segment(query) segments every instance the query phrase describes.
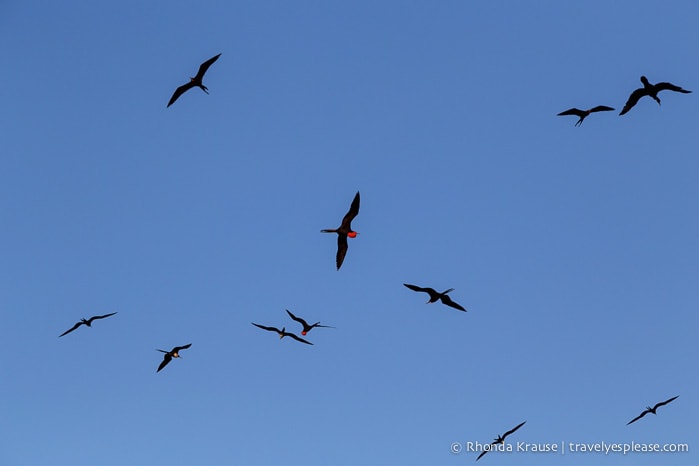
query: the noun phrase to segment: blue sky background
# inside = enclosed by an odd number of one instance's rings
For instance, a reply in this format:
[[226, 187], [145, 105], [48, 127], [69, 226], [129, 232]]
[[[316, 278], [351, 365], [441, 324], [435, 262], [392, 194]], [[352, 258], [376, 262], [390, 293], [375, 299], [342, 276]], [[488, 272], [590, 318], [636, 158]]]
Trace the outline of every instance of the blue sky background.
[[[0, 356], [0, 465], [180, 465], [203, 464], [416, 465], [473, 463], [477, 453], [450, 453], [452, 442], [487, 442], [526, 419], [527, 424], [508, 440], [545, 443], [603, 442], [689, 443], [689, 454], [487, 454], [478, 464], [564, 465], [696, 465], [699, 446], [697, 354], [699, 162], [697, 156], [699, 7], [693, 2], [511, 2], [287, 1], [17, 2], [0, 2], [1, 85], [0, 178], [0, 297], [5, 341]], [[662, 107], [646, 97], [627, 115], [617, 116], [641, 75], [694, 90], [694, 94], [661, 93]], [[318, 230], [337, 227], [358, 189], [363, 199], [343, 268], [335, 271], [336, 238]], [[283, 310], [338, 328], [312, 330], [309, 346], [253, 328], [250, 321], [300, 331]], [[222, 52], [204, 79], [211, 95], [194, 88], [166, 109], [172, 91], [195, 74], [200, 62]], [[403, 288], [402, 282], [445, 289], [470, 312], [460, 313]], [[556, 117], [563, 109], [610, 105], [618, 111], [593, 114], [577, 129], [574, 117]], [[157, 375], [162, 350], [189, 343], [193, 346]], [[119, 314], [57, 338], [80, 318], [115, 311]], [[625, 424], [648, 406], [676, 395], [679, 399], [630, 426]]]

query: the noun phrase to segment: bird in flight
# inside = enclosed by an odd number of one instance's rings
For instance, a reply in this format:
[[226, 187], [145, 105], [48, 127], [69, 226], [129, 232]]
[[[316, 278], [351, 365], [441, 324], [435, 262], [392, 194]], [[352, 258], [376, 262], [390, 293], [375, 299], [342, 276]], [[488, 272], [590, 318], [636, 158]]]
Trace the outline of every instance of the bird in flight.
[[317, 322], [311, 325], [310, 325], [303, 319], [296, 316], [287, 309], [286, 311], [291, 318], [296, 321], [300, 323], [303, 327], [301, 334], [305, 336], [308, 332], [314, 328], [318, 327], [329, 328], [336, 328], [330, 326], [324, 325], [320, 325], [320, 322]]
[[156, 372], [158, 372], [164, 368], [173, 358], [180, 358], [179, 351], [190, 348], [191, 347], [191, 343], [186, 345], [174, 347], [171, 351], [166, 351], [159, 349], [156, 350], [165, 353], [163, 360], [158, 367]]
[[582, 124], [583, 120], [593, 112], [608, 111], [612, 111], [616, 109], [606, 106], [600, 105], [587, 110], [581, 110], [576, 108], [572, 108], [558, 114], [558, 116], [574, 115], [580, 118], [575, 124], [576, 127]]
[[467, 310], [456, 302], [452, 301], [448, 294], [450, 292], [454, 290], [453, 288], [448, 289], [441, 293], [437, 292], [435, 289], [427, 287], [425, 288], [414, 285], [404, 283], [404, 286], [414, 291], [419, 292], [425, 292], [429, 294], [430, 298], [427, 303], [433, 303], [439, 300], [441, 300], [443, 304], [462, 311], [467, 312]]
[[679, 397], [675, 396], [665, 401], [661, 402], [658, 403], [651, 408], [652, 407], [646, 407], [646, 410], [644, 411], [639, 415], [635, 418], [628, 422], [627, 425], [628, 425], [640, 419], [649, 413], [656, 414], [656, 409], [667, 404]]
[[341, 226], [336, 229], [325, 229], [320, 231], [324, 233], [337, 233], [338, 237], [338, 247], [336, 257], [336, 262], [337, 270], [339, 270], [344, 260], [348, 248], [347, 237], [354, 238], [359, 234], [351, 229], [351, 221], [356, 217], [359, 211], [360, 199], [360, 194], [358, 190], [352, 202], [349, 210], [343, 218]]
[[89, 327], [91, 327], [91, 325], [94, 320], [103, 319], [111, 316], [116, 314], [118, 312], [115, 312], [104, 315], [98, 316], [94, 316], [88, 319], [83, 318], [78, 322], [71, 328], [58, 336], [61, 337], [75, 330], [80, 326], [84, 324]]
[[187, 83], [177, 88], [168, 103], [167, 107], [171, 106], [183, 93], [194, 87], [198, 87], [208, 94], [208, 88], [203, 85], [203, 77], [210, 66], [222, 55], [220, 53], [201, 64], [195, 77], [190, 77], [190, 82]]
[[276, 332], [280, 337], [280, 339], [286, 336], [292, 337], [294, 339], [298, 341], [309, 345], [313, 345], [313, 343], [301, 338], [296, 335], [292, 333], [286, 332], [284, 327], [280, 330], [275, 327], [271, 327], [263, 326], [255, 323], [251, 323], [255, 326], [264, 330]]
[[[526, 423], [526, 420], [512, 429], [508, 431], [502, 435], [498, 435], [496, 439], [489, 445], [493, 446], [499, 444], [503, 444], [506, 437], [516, 431]], [[480, 458], [490, 451], [490, 448], [484, 450], [476, 459], [477, 462]]]
[[655, 84], [651, 84], [645, 76], [641, 76], [640, 79], [644, 86], [635, 90], [631, 93], [620, 114], [623, 115], [633, 108], [642, 97], [647, 95], [654, 99], [660, 106], [661, 102], [657, 95], [661, 90], [669, 90], [686, 94], [693, 92], [667, 82], [663, 82]]

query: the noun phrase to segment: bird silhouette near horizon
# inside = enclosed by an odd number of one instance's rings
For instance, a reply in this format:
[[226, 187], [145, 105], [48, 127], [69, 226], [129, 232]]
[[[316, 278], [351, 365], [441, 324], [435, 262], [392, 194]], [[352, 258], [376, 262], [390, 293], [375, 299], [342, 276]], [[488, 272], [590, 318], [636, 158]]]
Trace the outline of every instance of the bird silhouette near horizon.
[[448, 294], [455, 289], [453, 288], [448, 289], [441, 293], [437, 292], [435, 289], [427, 287], [421, 287], [414, 285], [404, 283], [404, 286], [414, 291], [419, 292], [424, 292], [429, 294], [430, 298], [427, 302], [427, 304], [437, 302], [435, 301], [441, 300], [442, 303], [448, 306], [467, 313], [467, 310], [459, 304], [451, 300]]
[[587, 110], [582, 110], [575, 108], [571, 108], [556, 115], [559, 116], [564, 116], [571, 115], [578, 116], [579, 120], [575, 124], [576, 127], [582, 124], [583, 120], [592, 113], [596, 112], [605, 111], [612, 111], [616, 109], [604, 105], [600, 105]]
[[288, 336], [298, 341], [310, 345], [314, 344], [302, 338], [301, 338], [294, 334], [286, 331], [284, 326], [280, 331], [278, 328], [265, 326], [251, 322], [255, 326], [264, 330], [275, 332], [278, 334], [280, 339], [286, 336]]
[[300, 323], [303, 327], [301, 334], [305, 336], [309, 331], [316, 327], [323, 328], [336, 328], [326, 325], [321, 325], [320, 322], [317, 322], [311, 325], [310, 325], [302, 318], [295, 316], [292, 312], [287, 309], [286, 311], [291, 318], [296, 321]]
[[75, 330], [82, 325], [86, 325], [87, 327], [91, 327], [91, 325], [94, 320], [103, 319], [111, 316], [116, 314], [117, 312], [107, 314], [98, 316], [93, 316], [88, 319], [83, 318], [72, 327], [60, 335], [58, 336], [61, 337]]
[[631, 93], [627, 101], [619, 115], [624, 115], [634, 107], [643, 96], [649, 96], [655, 100], [660, 106], [661, 102], [657, 95], [661, 90], [669, 90], [687, 94], [693, 91], [686, 90], [669, 82], [663, 82], [655, 84], [651, 84], [645, 76], [641, 76], [640, 79], [644, 86], [635, 90]]
[[163, 360], [158, 367], [156, 372], [160, 372], [173, 358], [180, 358], [179, 351], [190, 348], [192, 344], [191, 343], [183, 346], [178, 346], [169, 351], [159, 349], [155, 350], [160, 352], [165, 353]]
[[167, 107], [171, 106], [183, 93], [194, 87], [198, 87], [208, 94], [209, 94], [207, 87], [203, 85], [203, 78], [209, 67], [220, 57], [221, 53], [220, 53], [201, 64], [195, 77], [190, 77], [190, 82], [178, 87], [173, 94], [167, 105]]
[[352, 220], [358, 215], [360, 203], [360, 194], [358, 190], [352, 202], [349, 210], [343, 218], [340, 228], [334, 229], [324, 229], [320, 231], [323, 233], [337, 233], [338, 237], [338, 245], [336, 257], [336, 264], [337, 270], [339, 270], [344, 260], [348, 247], [347, 237], [354, 238], [357, 236], [358, 232], [352, 230], [351, 225]]
[[[495, 440], [489, 444], [492, 446], [500, 444], [504, 444], [504, 441], [507, 436], [513, 433], [523, 426], [526, 422], [526, 420], [512, 429], [506, 432], [502, 435], [498, 435]], [[490, 448], [483, 450], [476, 459], [477, 461], [483, 456], [490, 451]]]
[[655, 404], [652, 408], [647, 406], [645, 411], [644, 411], [639, 415], [627, 423], [627, 425], [629, 425], [645, 416], [646, 414], [651, 413], [655, 415], [656, 413], [657, 408], [658, 408], [667, 404], [679, 397], [675, 396], [671, 398], [662, 402]]

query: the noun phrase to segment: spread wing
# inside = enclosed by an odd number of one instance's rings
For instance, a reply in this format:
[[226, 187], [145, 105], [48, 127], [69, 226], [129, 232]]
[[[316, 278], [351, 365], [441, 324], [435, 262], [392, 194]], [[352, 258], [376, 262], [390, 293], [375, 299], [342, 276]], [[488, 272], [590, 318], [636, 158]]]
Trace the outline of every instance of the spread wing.
[[172, 353], [175, 353], [181, 351], [181, 350], [190, 348], [192, 344], [191, 343], [183, 346], [180, 346], [173, 348]]
[[404, 283], [404, 286], [414, 291], [419, 292], [425, 292], [431, 294], [436, 292], [434, 289], [430, 288], [425, 288], [410, 284], [408, 284]]
[[444, 294], [440, 298], [443, 304], [459, 310], [461, 311], [468, 312], [466, 311], [467, 310], [457, 303], [451, 300], [451, 299], [448, 295]]
[[664, 90], [669, 90], [677, 92], [686, 93], [690, 93], [693, 91], [685, 90], [680, 87], [668, 82], [663, 82], [655, 84], [655, 88], [659, 91]]
[[359, 212], [360, 200], [360, 194], [358, 190], [353, 200], [349, 210], [343, 218], [342, 223], [340, 229], [346, 229], [347, 231], [351, 230], [351, 221], [357, 216]]
[[[347, 235], [338, 233], [338, 247], [336, 257], [336, 262], [337, 270], [339, 270], [343, 262], [348, 249]], [[344, 220], [343, 223], [344, 225]]]
[[677, 398], [679, 397], [677, 396], [675, 396], [665, 401], [657, 403], [654, 407], [653, 409], [657, 409], [657, 408], [665, 405], [671, 402]]
[[484, 449], [476, 459], [477, 462], [482, 456], [483, 456], [491, 450], [488, 449]]
[[631, 93], [627, 101], [619, 115], [624, 115], [632, 108], [636, 105], [640, 98], [648, 94], [646, 88], [638, 88]]
[[526, 422], [527, 421], [524, 421], [509, 431], [508, 431], [502, 435], [502, 439], [504, 440], [504, 438], [513, 433], [523, 426]]
[[270, 327], [264, 326], [254, 323], [251, 323], [255, 326], [264, 330], [278, 332], [276, 333], [281, 333], [281, 330], [278, 329], [274, 327]]
[[287, 309], [286, 311], [291, 318], [295, 321], [299, 322], [300, 323], [304, 326], [304, 328], [308, 327], [308, 326], [307, 322], [303, 319], [296, 316]]
[[650, 412], [649, 410], [645, 410], [645, 411], [641, 413], [641, 414], [630, 421], [626, 424], [628, 425], [640, 419]]
[[60, 335], [58, 336], [61, 337], [73, 331], [83, 324], [83, 322], [78, 322], [71, 328]]
[[89, 321], [97, 320], [106, 318], [116, 314], [118, 312], [114, 312], [104, 315], [98, 316], [94, 316], [89, 319]]
[[299, 337], [292, 333], [285, 333], [285, 335], [290, 337], [298, 341], [309, 345], [313, 345], [314, 344], [304, 339]]
[[163, 360], [158, 367], [157, 371], [155, 372], [158, 372], [164, 368], [172, 359], [172, 357], [170, 353], [166, 353]]
[[600, 105], [590, 109], [590, 112], [609, 111], [613, 111], [616, 109], [606, 106]]
[[183, 93], [196, 86], [195, 85], [194, 83], [190, 81], [190, 82], [181, 86], [176, 89], [167, 105], [167, 107], [171, 106]]
[[220, 57], [221, 53], [219, 53], [219, 54], [211, 58], [200, 65], [199, 69], [195, 78], [195, 80], [199, 80], [200, 81], [202, 80], [204, 75], [210, 66]]
[[573, 115], [580, 117], [584, 116], [585, 112], [576, 108], [572, 108], [558, 114], [556, 115], [560, 116]]

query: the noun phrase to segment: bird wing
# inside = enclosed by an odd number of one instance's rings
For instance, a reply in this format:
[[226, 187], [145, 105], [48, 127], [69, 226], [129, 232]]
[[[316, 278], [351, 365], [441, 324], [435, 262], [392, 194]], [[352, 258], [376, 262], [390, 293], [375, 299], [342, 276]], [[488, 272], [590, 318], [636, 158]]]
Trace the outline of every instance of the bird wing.
[[430, 293], [428, 294], [436, 293], [436, 290], [435, 290], [431, 288], [425, 288], [410, 284], [408, 284], [404, 283], [404, 286], [414, 291], [419, 292], [423, 292]]
[[351, 221], [358, 215], [360, 203], [360, 194], [358, 190], [353, 200], [349, 210], [343, 218], [342, 223], [340, 229], [351, 230]]
[[291, 337], [296, 340], [303, 343], [310, 345], [312, 345], [314, 344], [304, 339], [299, 337], [292, 333], [285, 333], [285, 335]]
[[281, 333], [281, 332], [278, 328], [272, 327], [263, 326], [255, 323], [251, 323], [255, 326], [264, 330], [278, 332], [276, 333]]
[[166, 352], [163, 360], [158, 367], [157, 371], [155, 372], [158, 372], [164, 368], [172, 359], [172, 358], [171, 354]]
[[640, 98], [649, 94], [645, 88], [638, 88], [631, 93], [627, 101], [619, 115], [623, 115], [636, 105]]
[[175, 353], [181, 351], [179, 350], [187, 349], [191, 347], [191, 343], [183, 346], [181, 346], [176, 347], [170, 352]]
[[192, 81], [181, 86], [176, 89], [167, 105], [167, 107], [171, 106], [182, 94], [195, 86], [195, 85]]
[[669, 90], [677, 92], [686, 93], [690, 93], [693, 91], [685, 90], [680, 87], [668, 82], [663, 82], [655, 84], [655, 88], [659, 91], [664, 90]]
[[630, 421], [626, 424], [628, 425], [640, 419], [650, 412], [650, 410], [645, 410], [645, 411], [641, 413], [641, 414]]
[[336, 262], [337, 270], [339, 270], [343, 262], [348, 249], [347, 235], [345, 234], [338, 233], [338, 247], [336, 257]]
[[590, 109], [590, 112], [609, 111], [613, 111], [616, 109], [607, 106], [601, 105], [600, 105]]
[[558, 114], [556, 115], [560, 116], [573, 115], [580, 117], [584, 116], [585, 112], [579, 109], [575, 108], [572, 108]]
[[675, 396], [665, 401], [657, 403], [653, 408], [654, 410], [671, 402], [677, 398], [679, 397], [677, 396]]
[[504, 439], [504, 438], [513, 433], [523, 426], [526, 422], [527, 421], [524, 421], [509, 431], [505, 433], [502, 436], [503, 441]]
[[61, 337], [73, 331], [83, 324], [83, 322], [77, 322], [74, 326], [60, 335], [58, 336]]
[[448, 295], [444, 294], [440, 297], [440, 298], [443, 304], [462, 311], [467, 312], [465, 308], [464, 308], [460, 305], [452, 300]]
[[220, 52], [219, 54], [211, 58], [200, 65], [199, 69], [195, 78], [197, 80], [201, 80], [208, 69], [220, 56]]
[[89, 321], [95, 320], [102, 319], [109, 317], [116, 314], [118, 312], [114, 312], [112, 313], [111, 313], [99, 316], [94, 316], [89, 319]]
[[295, 321], [299, 322], [300, 323], [304, 326], [304, 328], [308, 326], [307, 322], [303, 319], [296, 316], [287, 309], [286, 311], [291, 318]]
[[477, 462], [482, 456], [483, 456], [491, 450], [489, 449], [484, 449], [479, 455], [476, 459]]

